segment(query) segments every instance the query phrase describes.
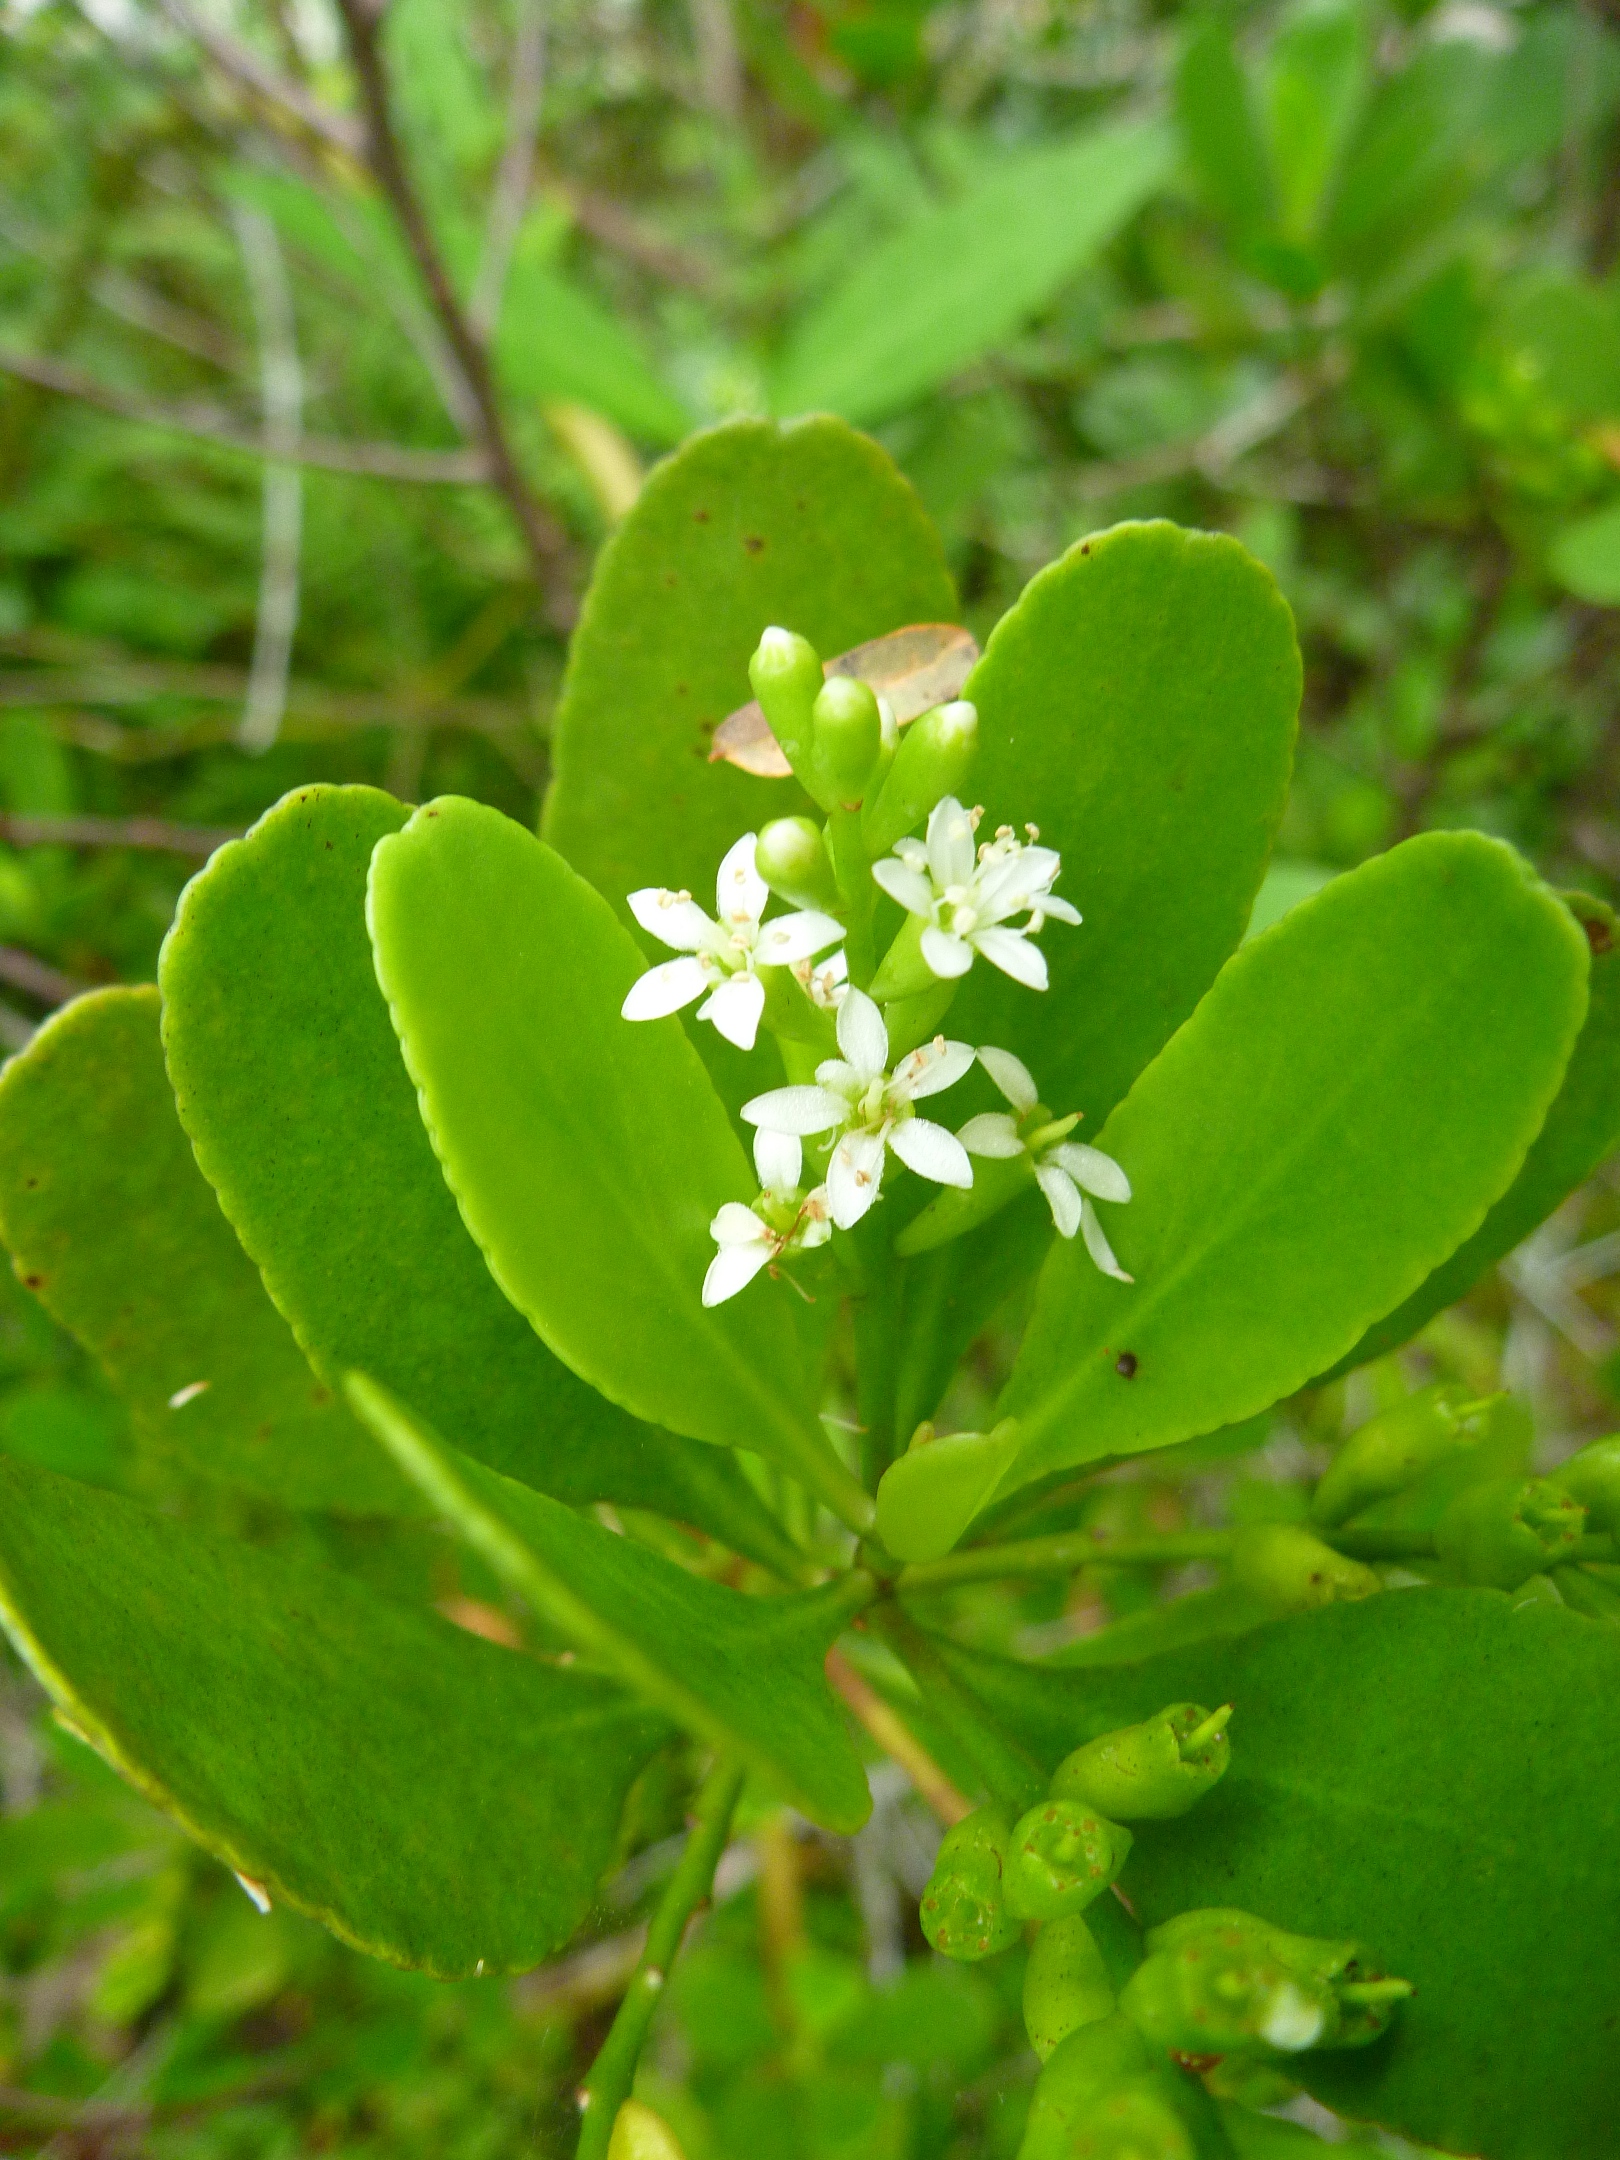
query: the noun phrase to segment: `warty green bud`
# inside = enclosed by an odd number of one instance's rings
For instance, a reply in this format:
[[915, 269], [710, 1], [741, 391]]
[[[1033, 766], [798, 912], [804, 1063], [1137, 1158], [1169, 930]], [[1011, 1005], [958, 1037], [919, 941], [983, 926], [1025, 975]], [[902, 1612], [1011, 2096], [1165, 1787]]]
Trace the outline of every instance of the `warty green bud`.
[[1333, 1526], [1406, 1489], [1439, 1462], [1476, 1444], [1484, 1436], [1495, 1400], [1470, 1400], [1469, 1391], [1456, 1383], [1443, 1383], [1420, 1391], [1369, 1420], [1346, 1440], [1316, 1487], [1311, 1513], [1318, 1525]]
[[1022, 2002], [1026, 2030], [1032, 2046], [1043, 2063], [1074, 2030], [1112, 2014], [1116, 2006], [1115, 1996], [1101, 1952], [1082, 1914], [1073, 1914], [1042, 1926], [1031, 1950], [1025, 1974]]
[[872, 859], [888, 853], [898, 841], [923, 821], [944, 797], [960, 794], [977, 748], [978, 717], [976, 707], [963, 699], [931, 709], [902, 730], [887, 776], [874, 798], [868, 801], [863, 816], [863, 835]]
[[765, 630], [749, 665], [750, 682], [765, 718], [793, 769], [802, 782], [809, 768], [812, 744], [812, 709], [825, 681], [820, 659], [807, 640], [788, 630], [773, 626]]
[[828, 677], [816, 698], [812, 713], [812, 748], [807, 783], [812, 794], [824, 809], [859, 807], [881, 756], [883, 728], [877, 700], [870, 686], [855, 677], [836, 675]]
[[1005, 1907], [1004, 1880], [1009, 1835], [1005, 1815], [987, 1806], [963, 1818], [945, 1834], [919, 1908], [923, 1932], [934, 1949], [956, 1961], [975, 1962], [1007, 1948], [1020, 1934], [1019, 1922]]
[[1435, 1530], [1436, 1553], [1467, 1582], [1509, 1591], [1568, 1557], [1586, 1531], [1586, 1508], [1567, 1491], [1548, 1479], [1493, 1479], [1468, 1487], [1452, 1501]]
[[1102, 1736], [1076, 1750], [1059, 1765], [1051, 1784], [1052, 1797], [1078, 1800], [1119, 1821], [1166, 1820], [1184, 1815], [1218, 1782], [1231, 1760], [1227, 1728], [1232, 1712], [1229, 1704], [1212, 1713], [1199, 1704], [1172, 1704], [1146, 1722]]
[[1132, 1846], [1132, 1833], [1080, 1802], [1048, 1798], [1029, 1810], [1015, 1825], [1008, 1844], [1005, 1893], [1008, 1910], [1019, 1918], [1048, 1922], [1083, 1910], [1115, 1880]]
[[1550, 1480], [1586, 1508], [1591, 1530], [1606, 1531], [1620, 1540], [1620, 1434], [1590, 1443], [1553, 1472]]
[[798, 907], [832, 912], [840, 901], [822, 830], [808, 817], [796, 816], [773, 820], [760, 831], [756, 845], [755, 859], [758, 872], [772, 892]]
[[1381, 1580], [1372, 1569], [1333, 1550], [1309, 1532], [1290, 1524], [1256, 1525], [1238, 1532], [1232, 1548], [1231, 1571], [1233, 1582], [1282, 1611], [1301, 1611], [1335, 1602], [1364, 1598], [1382, 1589]]

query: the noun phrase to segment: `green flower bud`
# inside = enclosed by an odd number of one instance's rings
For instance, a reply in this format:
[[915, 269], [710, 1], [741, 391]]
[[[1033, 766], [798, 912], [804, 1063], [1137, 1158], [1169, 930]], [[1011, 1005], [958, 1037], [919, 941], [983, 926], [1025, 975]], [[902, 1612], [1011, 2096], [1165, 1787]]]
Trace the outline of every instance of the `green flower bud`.
[[1201, 2101], [1206, 2114], [1210, 2105], [1197, 2087], [1162, 2058], [1156, 2059], [1133, 2025], [1118, 2013], [1078, 2028], [1051, 2054], [1037, 2081], [1019, 2160], [1193, 2160], [1200, 2147], [1196, 2129]]
[[1620, 1434], [1601, 1439], [1585, 1447], [1554, 1472], [1550, 1480], [1587, 1509], [1590, 1528], [1620, 1538]]
[[1006, 1909], [1004, 1883], [1008, 1838], [1006, 1818], [993, 1808], [983, 1807], [963, 1819], [946, 1832], [919, 1909], [924, 1936], [938, 1952], [961, 1962], [975, 1962], [1007, 1948], [1020, 1934], [1019, 1922]]
[[1212, 1713], [1197, 1704], [1174, 1704], [1144, 1723], [1107, 1734], [1076, 1750], [1061, 1763], [1050, 1785], [1053, 1798], [1076, 1799], [1119, 1821], [1166, 1820], [1184, 1815], [1223, 1776], [1231, 1756], [1226, 1727], [1232, 1713], [1230, 1704]]
[[807, 817], [797, 816], [773, 820], [761, 830], [756, 845], [756, 867], [770, 890], [797, 907], [830, 912], [840, 904], [836, 882], [821, 829]]
[[[1413, 1992], [1410, 1982], [1373, 1971], [1359, 1945], [1352, 1940], [1311, 1938], [1293, 1934], [1251, 1914], [1226, 1908], [1189, 1911], [1147, 1934], [1146, 1946], [1151, 1956], [1186, 1957], [1193, 1966], [1231, 1963], [1240, 1969], [1250, 1959], [1256, 1971], [1274, 1966], [1297, 1982], [1309, 2000], [1320, 2000], [1324, 1988], [1330, 2000], [1320, 2036], [1301, 2045], [1340, 2049], [1365, 2046], [1387, 2028], [1398, 2004]], [[1286, 2053], [1292, 2050], [1274, 2038], [1263, 2043]]]
[[1467, 1582], [1509, 1591], [1568, 1556], [1586, 1531], [1586, 1510], [1577, 1499], [1548, 1479], [1493, 1479], [1467, 1488], [1454, 1499], [1435, 1528], [1437, 1554]]
[[1116, 2008], [1115, 1995], [1101, 1952], [1081, 1913], [1045, 1924], [1038, 1934], [1027, 1963], [1022, 2002], [1024, 2019], [1030, 2043], [1043, 2063], [1075, 2029], [1111, 2015]]
[[872, 859], [888, 853], [897, 841], [923, 821], [943, 797], [960, 794], [977, 747], [978, 714], [973, 704], [960, 700], [937, 707], [919, 717], [903, 730], [886, 778], [863, 812], [863, 836]]
[[622, 2104], [616, 2117], [606, 2160], [683, 2160], [681, 2149], [668, 2125], [650, 2108], [632, 2098]]
[[1049, 1922], [1081, 1911], [1114, 1881], [1132, 1845], [1131, 1833], [1080, 1802], [1048, 1798], [1029, 1810], [1014, 1827], [1009, 1843], [1006, 1877], [1006, 1904], [1015, 1917]]
[[824, 683], [821, 661], [808, 641], [787, 630], [771, 626], [763, 634], [749, 666], [750, 682], [768, 723], [795, 773], [803, 780], [809, 768], [813, 736], [811, 711]]
[[1404, 1491], [1438, 1462], [1476, 1444], [1486, 1433], [1495, 1399], [1470, 1401], [1467, 1390], [1453, 1382], [1423, 1389], [1362, 1425], [1343, 1445], [1318, 1484], [1312, 1503], [1313, 1520], [1324, 1526], [1336, 1526], [1379, 1501]]
[[1291, 1525], [1256, 1525], [1239, 1532], [1234, 1540], [1231, 1564], [1232, 1579], [1238, 1586], [1283, 1611], [1301, 1611], [1339, 1601], [1361, 1599], [1383, 1588], [1375, 1571], [1338, 1553], [1305, 1530]]
[[810, 791], [824, 808], [859, 805], [881, 755], [883, 729], [877, 699], [870, 687], [855, 677], [834, 675], [826, 680], [813, 705]]

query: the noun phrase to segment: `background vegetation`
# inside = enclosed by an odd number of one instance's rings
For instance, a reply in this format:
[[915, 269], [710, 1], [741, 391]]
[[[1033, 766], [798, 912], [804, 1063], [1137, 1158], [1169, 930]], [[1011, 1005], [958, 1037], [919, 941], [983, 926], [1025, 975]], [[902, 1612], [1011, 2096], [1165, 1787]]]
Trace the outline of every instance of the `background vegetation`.
[[[533, 817], [568, 628], [596, 548], [652, 458], [692, 428], [736, 413], [834, 408], [880, 435], [946, 534], [967, 621], [982, 636], [1032, 572], [1082, 533], [1156, 513], [1237, 532], [1283, 581], [1307, 651], [1307, 714], [1284, 851], [1329, 872], [1428, 825], [1470, 825], [1511, 836], [1557, 881], [1614, 898], [1620, 875], [1620, 16], [1565, 0], [1321, 0], [1200, 12], [1144, 0], [395, 0], [380, 25], [363, 0], [84, 0], [83, 7], [5, 4], [0, 31], [0, 1037], [11, 1048], [79, 985], [148, 978], [183, 879], [210, 848], [303, 779], [368, 779], [411, 799], [456, 789]], [[525, 1981], [442, 1986], [367, 1964], [289, 1914], [266, 1916], [55, 1726], [12, 1661], [0, 1681], [0, 2145], [18, 2151], [265, 2157], [309, 2149], [476, 2156], [569, 2151], [569, 2095], [635, 1955], [635, 1924], [679, 1831], [687, 1765], [671, 1759], [637, 1792], [591, 1943]], [[930, 1963], [914, 1922], [929, 1820], [897, 1773], [879, 1769], [874, 1823], [851, 1844], [812, 1834], [759, 1798], [661, 2020], [651, 2090], [696, 2160], [1012, 2154], [1030, 2081], [1011, 1973]], [[1601, 1178], [1413, 1349], [1250, 1427], [1102, 1480], [1065, 1519], [1116, 1528], [1291, 1518], [1330, 1440], [1419, 1377], [1513, 1385], [1530, 1404], [1539, 1463], [1616, 1423], [1620, 1186]], [[490, 1632], [501, 1604], [428, 1537], [294, 1518], [178, 1482], [135, 1450], [96, 1375], [9, 1277], [0, 1289], [0, 1449], [314, 1550]], [[1159, 1578], [1089, 1569], [1066, 1584], [960, 1593], [955, 1611], [988, 1646], [1051, 1650], [1161, 1596]]]

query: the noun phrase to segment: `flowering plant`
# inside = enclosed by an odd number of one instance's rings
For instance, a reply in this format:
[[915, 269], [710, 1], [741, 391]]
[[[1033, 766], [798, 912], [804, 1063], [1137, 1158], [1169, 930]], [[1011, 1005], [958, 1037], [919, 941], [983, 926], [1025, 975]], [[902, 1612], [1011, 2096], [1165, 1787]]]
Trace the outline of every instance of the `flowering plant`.
[[[1613, 1800], [1593, 1782], [1620, 1740], [1620, 1447], [1599, 1442], [1548, 1478], [1527, 1477], [1515, 1405], [1403, 1385], [1326, 1469], [1308, 1521], [1097, 1538], [1078, 1511], [1146, 1455], [1228, 1444], [1295, 1390], [1396, 1350], [1549, 1212], [1620, 1138], [1614, 919], [1476, 833], [1420, 834], [1283, 913], [1263, 879], [1287, 788], [1301, 676], [1287, 605], [1235, 541], [1149, 522], [1091, 537], [1035, 578], [961, 681], [885, 672], [885, 639], [955, 611], [936, 540], [878, 448], [831, 421], [717, 429], [660, 467], [598, 565], [559, 708], [543, 837], [461, 797], [411, 808], [369, 788], [300, 788], [187, 888], [153, 988], [98, 991], [52, 1021], [0, 1081], [0, 1227], [23, 1280], [100, 1358], [148, 1447], [152, 1492], [121, 1497], [0, 1459], [0, 1608], [64, 1718], [245, 1878], [378, 1955], [440, 1974], [523, 1969], [579, 1928], [648, 1764], [703, 1760], [691, 1834], [582, 2099], [581, 2154], [669, 2152], [631, 2084], [665, 1973], [710, 1878], [746, 1778], [834, 1833], [864, 1821], [870, 1753], [888, 1748], [949, 1825], [920, 1918], [943, 1956], [1027, 1956], [1024, 2011], [1037, 2058], [1025, 2156], [1263, 2154], [1270, 2101], [1297, 2088], [1432, 2146], [1514, 2160], [1606, 2153], [1612, 2107]], [[1054, 1658], [991, 1657], [965, 1626], [978, 1585], [1067, 1574], [1099, 1557], [1122, 1569], [1206, 1560], [1219, 1579]], [[357, 1521], [405, 1553], [424, 1520], [450, 1528], [470, 1582], [448, 1601], [367, 1582]], [[994, 1385], [961, 1374], [988, 1338]]]

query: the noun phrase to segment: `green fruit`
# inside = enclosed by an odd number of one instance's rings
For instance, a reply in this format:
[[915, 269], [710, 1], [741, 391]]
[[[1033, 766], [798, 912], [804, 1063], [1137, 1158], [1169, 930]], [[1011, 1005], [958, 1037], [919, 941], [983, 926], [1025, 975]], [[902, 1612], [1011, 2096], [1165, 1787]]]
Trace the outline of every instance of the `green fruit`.
[[1586, 1508], [1591, 1529], [1620, 1537], [1620, 1434], [1595, 1441], [1565, 1462], [1549, 1480]]
[[1439, 1461], [1477, 1444], [1487, 1428], [1494, 1401], [1468, 1400], [1469, 1390], [1455, 1383], [1444, 1383], [1422, 1390], [1362, 1425], [1342, 1446], [1316, 1488], [1312, 1503], [1313, 1520], [1324, 1526], [1338, 1525], [1379, 1501], [1405, 1491]]
[[1052, 1797], [1080, 1801], [1119, 1821], [1166, 1820], [1184, 1815], [1216, 1784], [1229, 1765], [1230, 1749], [1226, 1726], [1232, 1712], [1228, 1705], [1212, 1714], [1197, 1704], [1173, 1704], [1146, 1722], [1102, 1736], [1070, 1754], [1055, 1772], [1051, 1788]]
[[1022, 2002], [1026, 2030], [1032, 2046], [1043, 2063], [1074, 2030], [1111, 2015], [1116, 2007], [1114, 1991], [1100, 1951], [1082, 1914], [1073, 1914], [1045, 1925], [1036, 1938], [1027, 1963]]
[[1132, 1845], [1131, 1833], [1079, 1801], [1048, 1798], [1029, 1810], [1016, 1824], [1009, 1840], [1005, 1891], [1008, 1909], [1019, 1918], [1049, 1922], [1081, 1911], [1114, 1881]]
[[929, 1943], [943, 1955], [962, 1962], [975, 1962], [1007, 1948], [1020, 1934], [1019, 1922], [1007, 1910], [1004, 1886], [1008, 1833], [1005, 1817], [991, 1807], [979, 1809], [952, 1827], [941, 1843], [934, 1870], [920, 1902], [921, 1927]]
[[1467, 1582], [1509, 1591], [1570, 1556], [1586, 1530], [1586, 1510], [1571, 1493], [1549, 1479], [1493, 1479], [1464, 1489], [1446, 1510], [1435, 1531], [1437, 1554]]

